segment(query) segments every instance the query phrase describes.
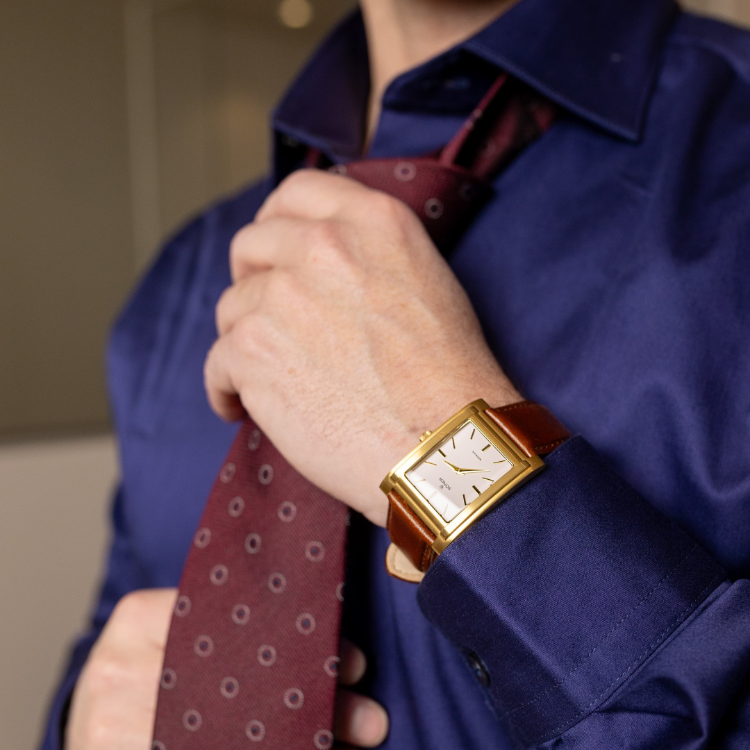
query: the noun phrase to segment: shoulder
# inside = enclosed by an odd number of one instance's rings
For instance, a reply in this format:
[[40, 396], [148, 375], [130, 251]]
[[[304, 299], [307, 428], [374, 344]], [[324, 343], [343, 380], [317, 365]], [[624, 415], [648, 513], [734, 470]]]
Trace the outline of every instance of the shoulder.
[[683, 48], [698, 56], [709, 56], [723, 63], [736, 76], [738, 83], [750, 86], [750, 31], [723, 22], [689, 13], [681, 13], [668, 41], [668, 47]]
[[682, 12], [678, 17], [664, 48], [663, 64], [658, 78], [644, 135], [644, 150], [658, 170], [659, 186], [673, 202], [674, 215], [679, 217], [684, 230], [710, 244], [719, 236], [731, 243], [750, 229], [750, 111], [750, 32], [718, 21]]

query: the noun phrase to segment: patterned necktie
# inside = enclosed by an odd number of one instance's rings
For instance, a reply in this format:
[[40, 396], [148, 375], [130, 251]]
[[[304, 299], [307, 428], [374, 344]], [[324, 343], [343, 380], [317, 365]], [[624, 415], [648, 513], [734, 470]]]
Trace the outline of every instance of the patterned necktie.
[[[211, 492], [184, 569], [170, 629], [160, 687], [152, 750], [232, 750], [257, 746], [271, 750], [326, 750], [333, 746], [333, 724], [348, 512], [345, 506], [313, 486], [291, 467], [248, 417], [242, 425]], [[436, 154], [410, 159], [372, 159], [329, 168], [401, 199], [415, 211], [442, 252], [447, 252], [491, 193], [490, 179], [552, 124], [555, 107], [521, 83], [502, 74], [450, 143]], [[308, 165], [325, 166], [322, 155], [310, 151]]]

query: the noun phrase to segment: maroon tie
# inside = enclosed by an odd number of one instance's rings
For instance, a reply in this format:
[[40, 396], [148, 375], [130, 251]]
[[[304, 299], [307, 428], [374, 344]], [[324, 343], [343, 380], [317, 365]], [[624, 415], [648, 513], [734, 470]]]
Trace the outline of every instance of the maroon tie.
[[[165, 653], [152, 750], [232, 750], [256, 746], [272, 750], [331, 749], [348, 515], [346, 507], [318, 489], [295, 471], [248, 417], [242, 425], [211, 492], [184, 569]], [[491, 192], [490, 179], [552, 124], [556, 108], [520, 82], [502, 74], [451, 142], [436, 155], [407, 159], [373, 159], [330, 168], [400, 198], [415, 211], [442, 252], [449, 250]], [[320, 153], [310, 152], [309, 164], [324, 166]]]

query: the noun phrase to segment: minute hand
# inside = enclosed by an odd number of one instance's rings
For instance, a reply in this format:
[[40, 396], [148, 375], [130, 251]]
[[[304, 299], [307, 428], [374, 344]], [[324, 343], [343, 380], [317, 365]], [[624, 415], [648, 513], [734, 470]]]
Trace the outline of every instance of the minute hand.
[[443, 461], [457, 474], [480, 473], [490, 471], [485, 469], [463, 469], [458, 467], [447, 461]]

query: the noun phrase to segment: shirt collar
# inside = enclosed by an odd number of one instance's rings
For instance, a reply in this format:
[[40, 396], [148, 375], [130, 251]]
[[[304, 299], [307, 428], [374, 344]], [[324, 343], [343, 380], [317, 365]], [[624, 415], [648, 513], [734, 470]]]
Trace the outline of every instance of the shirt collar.
[[[470, 110], [499, 68], [508, 70], [568, 110], [618, 136], [635, 142], [640, 136], [666, 36], [678, 11], [674, 0], [523, 0], [473, 37], [394, 80], [384, 95], [383, 109], [433, 112]], [[369, 84], [366, 37], [358, 10], [341, 23], [318, 50], [282, 100], [273, 117], [277, 136], [277, 167], [287, 171], [279, 161], [294, 159], [293, 146], [298, 141], [345, 158], [356, 158], [360, 151]], [[278, 146], [282, 141], [293, 153], [281, 154]], [[471, 77], [461, 75], [471, 66]]]

